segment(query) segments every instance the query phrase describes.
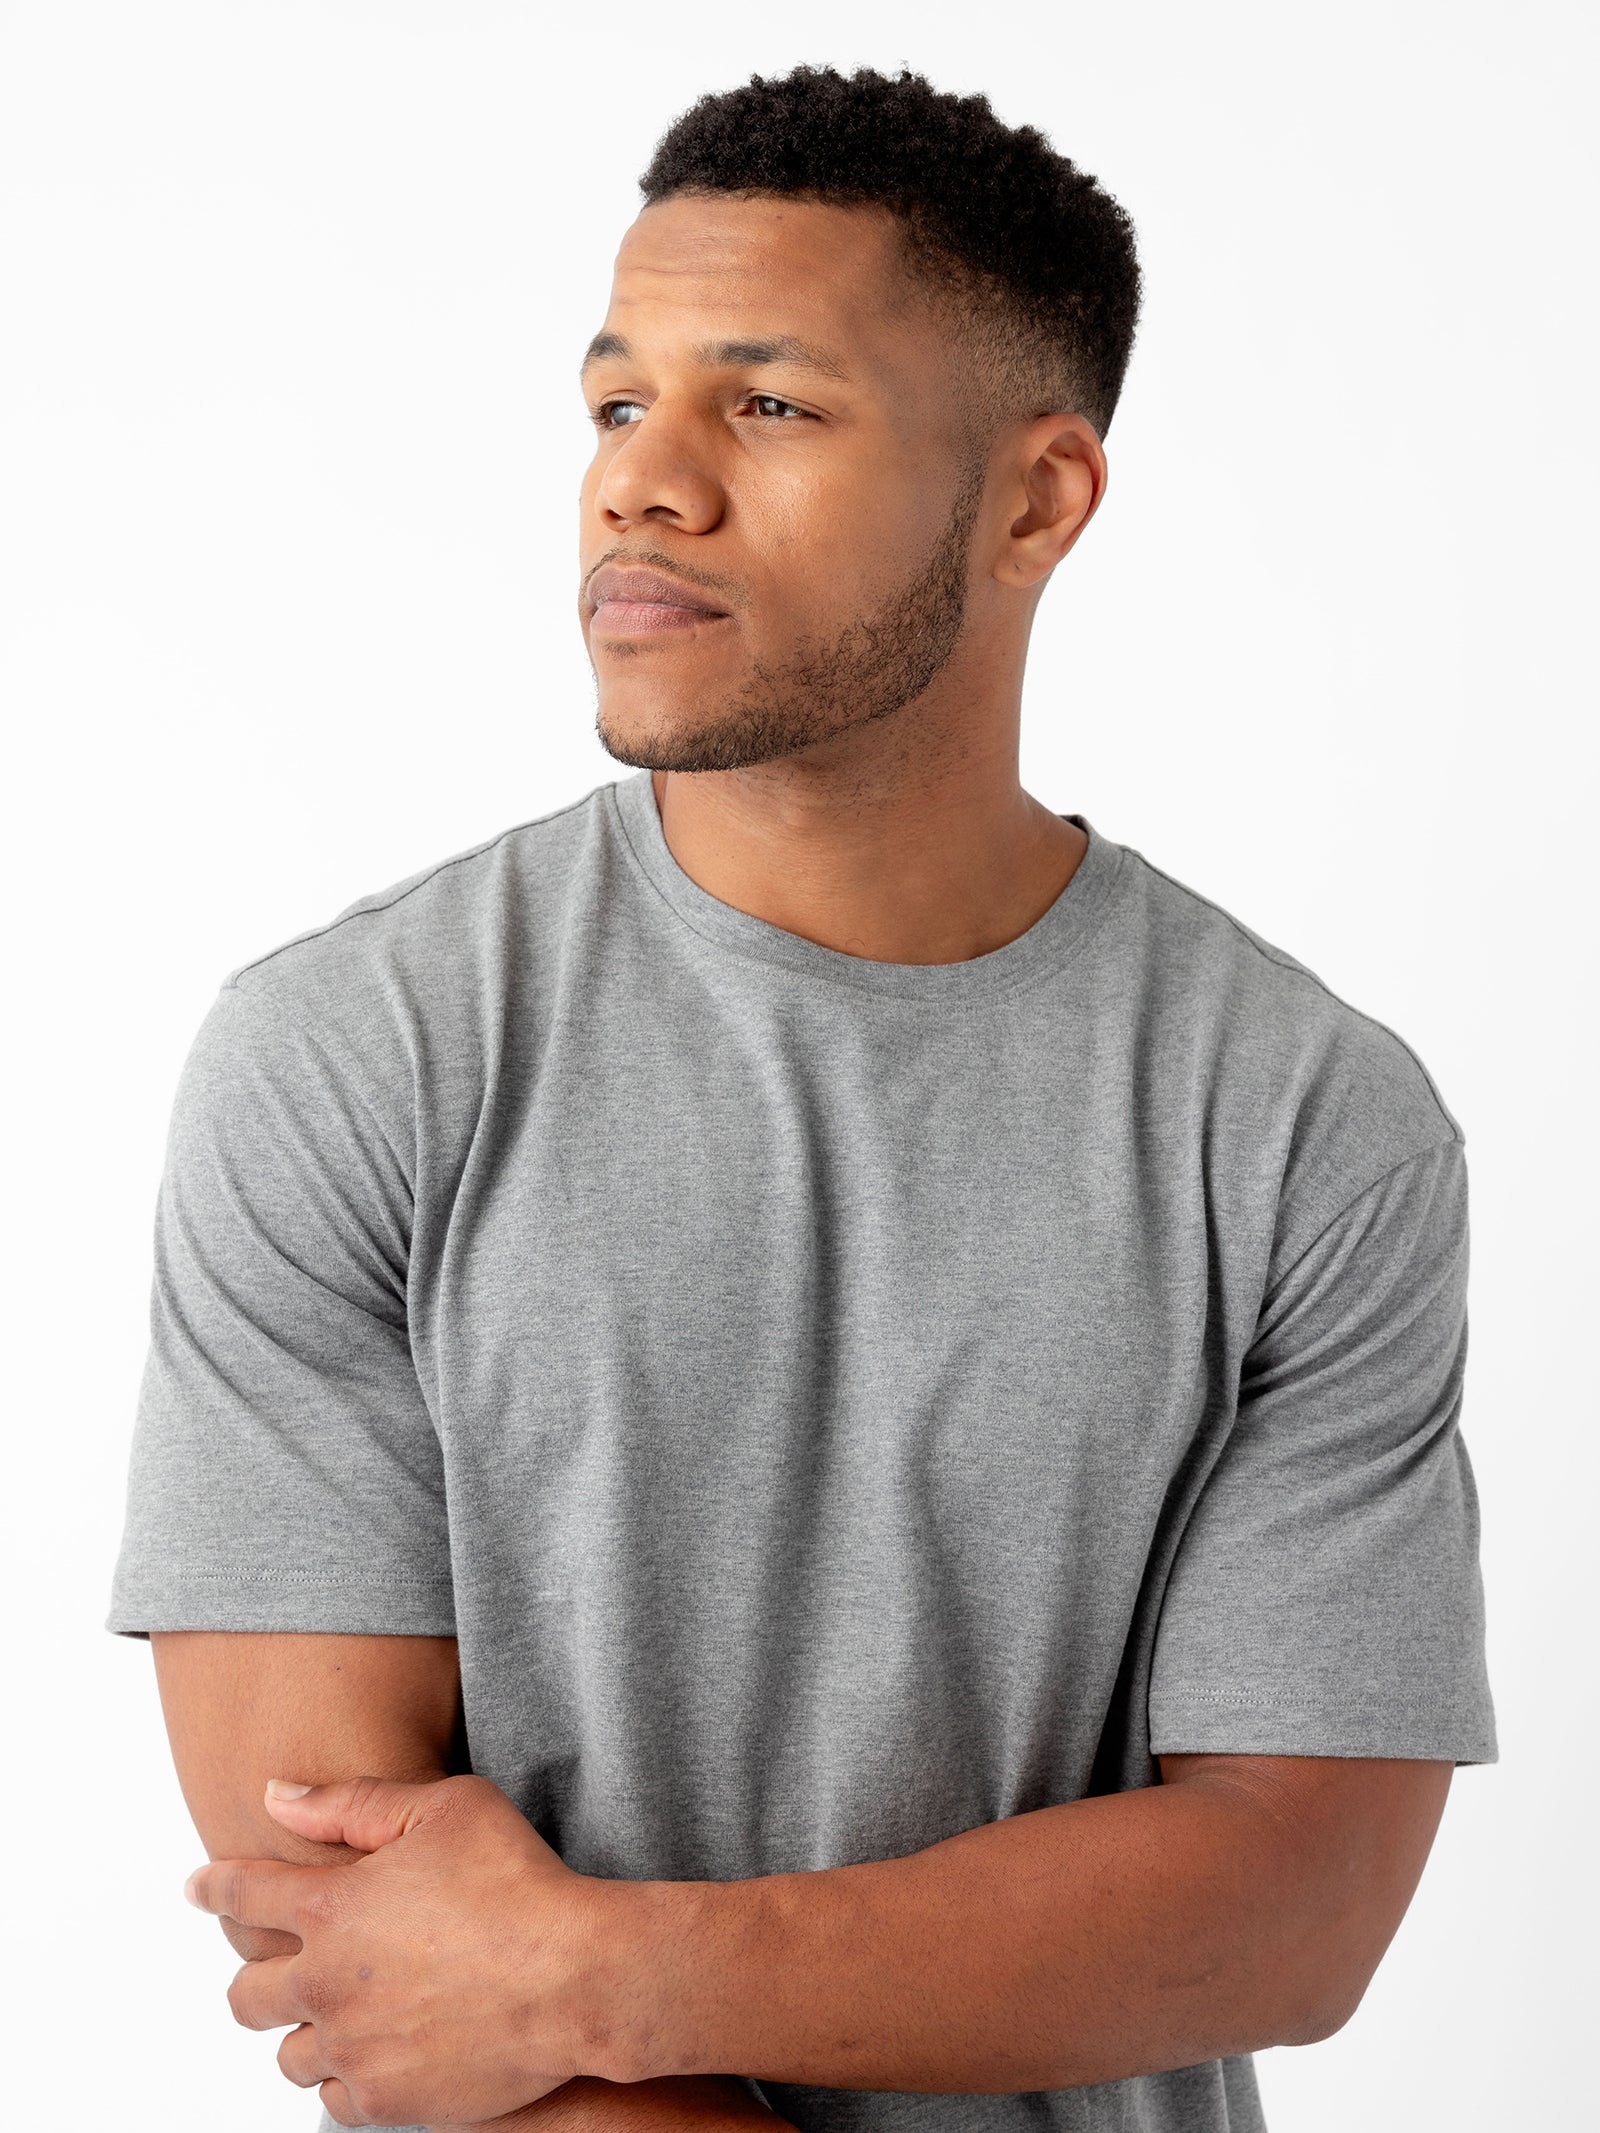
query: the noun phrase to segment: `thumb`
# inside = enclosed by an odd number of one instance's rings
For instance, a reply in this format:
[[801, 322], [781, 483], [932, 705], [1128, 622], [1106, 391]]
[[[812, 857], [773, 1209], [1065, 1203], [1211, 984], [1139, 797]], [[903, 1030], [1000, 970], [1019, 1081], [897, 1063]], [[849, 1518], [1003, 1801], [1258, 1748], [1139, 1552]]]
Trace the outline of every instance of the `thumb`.
[[274, 1819], [301, 1836], [320, 1842], [345, 1844], [362, 1852], [372, 1852], [399, 1839], [425, 1819], [432, 1808], [433, 1782], [399, 1782], [365, 1776], [309, 1787], [295, 1781], [273, 1778], [266, 1783], [265, 1806]]

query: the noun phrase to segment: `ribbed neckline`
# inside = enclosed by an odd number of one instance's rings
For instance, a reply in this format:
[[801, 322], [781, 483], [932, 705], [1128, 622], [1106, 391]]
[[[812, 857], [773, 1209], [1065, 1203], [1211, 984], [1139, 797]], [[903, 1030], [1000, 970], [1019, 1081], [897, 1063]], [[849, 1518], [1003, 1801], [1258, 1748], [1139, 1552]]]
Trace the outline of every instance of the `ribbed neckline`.
[[897, 998], [943, 1001], [992, 995], [1017, 988], [1065, 964], [1099, 920], [1120, 870], [1125, 849], [1097, 833], [1081, 813], [1064, 816], [1087, 834], [1088, 848], [1064, 891], [1026, 932], [996, 950], [951, 964], [901, 964], [861, 958], [814, 943], [731, 906], [707, 892], [680, 867], [666, 842], [649, 770], [641, 770], [605, 788], [627, 850], [673, 912], [696, 933], [741, 954], [836, 987]]

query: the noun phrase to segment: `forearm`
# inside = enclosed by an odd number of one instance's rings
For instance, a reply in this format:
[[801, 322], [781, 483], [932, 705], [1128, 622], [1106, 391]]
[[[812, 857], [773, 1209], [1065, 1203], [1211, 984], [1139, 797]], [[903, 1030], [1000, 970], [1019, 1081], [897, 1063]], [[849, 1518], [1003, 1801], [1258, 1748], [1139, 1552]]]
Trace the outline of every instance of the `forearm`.
[[1367, 1979], [1362, 1904], [1371, 1905], [1360, 1862], [1334, 1843], [1323, 1860], [1292, 1822], [1226, 1779], [1169, 1785], [1049, 1808], [968, 1832], [904, 1859], [731, 1883], [644, 1884], [636, 1917], [661, 1987], [632, 2043], [641, 2073], [739, 2066], [764, 2079], [830, 2086], [937, 2092], [1010, 2092], [1091, 2084], [1323, 2035], [1339, 2024]]
[[[362, 1855], [350, 1847], [298, 1834], [265, 1810], [264, 1783], [273, 1775], [313, 1783], [364, 1775], [434, 1782], [465, 1765], [454, 1640], [425, 1638], [199, 1632], [156, 1634], [152, 1648], [178, 1780], [210, 1857], [263, 1858], [321, 1867]], [[564, 2084], [533, 2107], [513, 2133], [664, 2133], [755, 2118], [777, 2123], [740, 2083], [712, 2078], [664, 2079], [625, 2088], [588, 2078]], [[223, 1917], [218, 1922], [233, 1947], [249, 1963], [293, 1953], [301, 1946], [293, 1933]]]
[[[353, 1856], [345, 1845], [317, 1843], [295, 1835], [266, 1813], [263, 1788], [269, 1776], [297, 1776], [308, 1782], [361, 1774], [429, 1781], [458, 1766], [459, 1675], [454, 1640], [439, 1638], [234, 1632], [156, 1632], [150, 1644], [176, 1772], [187, 1806], [209, 1857], [275, 1857], [296, 1864], [333, 1864]], [[245, 1927], [223, 1918], [221, 1928], [237, 1951], [251, 1961], [292, 1952], [293, 1939], [270, 1929]]]

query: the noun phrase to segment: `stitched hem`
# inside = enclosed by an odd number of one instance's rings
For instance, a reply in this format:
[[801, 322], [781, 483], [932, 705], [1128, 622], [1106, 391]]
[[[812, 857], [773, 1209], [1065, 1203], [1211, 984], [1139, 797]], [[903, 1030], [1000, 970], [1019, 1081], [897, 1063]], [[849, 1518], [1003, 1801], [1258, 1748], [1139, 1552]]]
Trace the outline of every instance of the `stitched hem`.
[[448, 1581], [400, 1577], [383, 1580], [341, 1573], [197, 1571], [141, 1577], [134, 1575], [117, 1580], [103, 1628], [114, 1634], [144, 1638], [154, 1631], [211, 1630], [447, 1635], [455, 1635], [454, 1592]]
[[375, 1581], [366, 1577], [320, 1572], [251, 1572], [187, 1570], [173, 1581], [173, 1590], [198, 1582], [226, 1582], [252, 1584], [309, 1584], [357, 1588], [378, 1594], [401, 1588], [414, 1588], [452, 1594], [453, 1588], [448, 1580], [401, 1576]]

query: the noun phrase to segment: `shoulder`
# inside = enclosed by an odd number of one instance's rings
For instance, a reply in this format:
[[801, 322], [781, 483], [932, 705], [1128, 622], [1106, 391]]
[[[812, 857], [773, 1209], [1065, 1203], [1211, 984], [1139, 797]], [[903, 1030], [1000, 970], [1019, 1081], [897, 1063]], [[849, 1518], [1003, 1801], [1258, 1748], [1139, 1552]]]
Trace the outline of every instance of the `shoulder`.
[[279, 1098], [304, 1120], [356, 1103], [371, 1111], [396, 1147], [414, 1147], [421, 1117], [449, 1117], [474, 1102], [497, 1027], [525, 975], [554, 953], [592, 889], [606, 786], [598, 786], [577, 802], [507, 829], [351, 902], [330, 919], [242, 962], [229, 971], [191, 1049], [185, 1087], [211, 1090], [224, 1101], [229, 1086]]
[[349, 989], [431, 981], [444, 988], [476, 973], [484, 957], [502, 952], [508, 925], [559, 918], [584, 868], [585, 855], [596, 833], [599, 806], [609, 787], [603, 785], [552, 813], [517, 824], [353, 901], [324, 923], [304, 931], [238, 965], [227, 974], [224, 985], [281, 1007], [314, 1009], [344, 1001]]
[[1122, 904], [1125, 925], [1131, 926], [1166, 1042], [1187, 1051], [1187, 1065], [1205, 1091], [1208, 1116], [1232, 1151], [1247, 1148], [1271, 1172], [1280, 1202], [1280, 1244], [1300, 1243], [1398, 1166], [1466, 1138], [1432, 1073], [1405, 1035], [1335, 991], [1313, 969], [1217, 903], [1126, 847]]

